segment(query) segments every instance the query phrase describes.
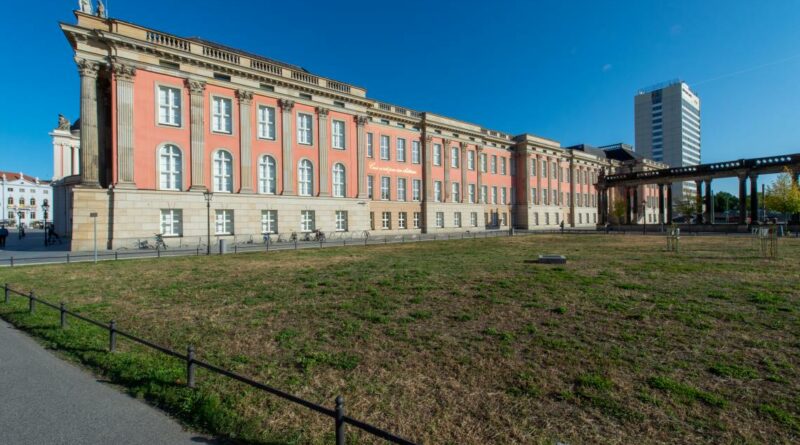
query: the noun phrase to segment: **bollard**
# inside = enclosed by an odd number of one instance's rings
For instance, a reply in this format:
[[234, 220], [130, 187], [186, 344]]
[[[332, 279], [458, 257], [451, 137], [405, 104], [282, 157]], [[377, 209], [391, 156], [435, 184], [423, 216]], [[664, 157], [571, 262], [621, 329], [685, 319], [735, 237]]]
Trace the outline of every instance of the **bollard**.
[[66, 257], [66, 261], [68, 265], [70, 262], [70, 257], [69, 252]]
[[60, 325], [61, 329], [65, 328], [67, 323], [66, 316], [66, 310], [65, 303], [61, 301], [60, 306]]
[[109, 348], [110, 352], [115, 352], [116, 346], [116, 324], [115, 320], [111, 320], [109, 324]]
[[345, 428], [344, 417], [345, 413], [344, 409], [343, 398], [342, 396], [337, 396], [335, 400], [335, 425], [336, 445], [345, 445]]
[[194, 363], [195, 356], [195, 352], [193, 346], [189, 345], [187, 349], [187, 386], [190, 388], [195, 388], [195, 361]]
[[34, 313], [35, 309], [35, 296], [33, 291], [32, 290], [29, 294], [29, 311], [30, 313]]
[[7, 283], [6, 283], [4, 287], [4, 300], [5, 304], [8, 304], [9, 302], [9, 287]]
[[323, 241], [320, 237], [320, 243], [319, 241], [320, 245], [320, 248], [324, 247], [323, 246]]
[[234, 253], [237, 254], [238, 252], [238, 247], [235, 243], [234, 245]]
[[115, 261], [118, 260], [118, 251], [115, 251], [114, 253], [115, 257]]
[[161, 254], [160, 247], [157, 247], [157, 257], [160, 258], [161, 256]]

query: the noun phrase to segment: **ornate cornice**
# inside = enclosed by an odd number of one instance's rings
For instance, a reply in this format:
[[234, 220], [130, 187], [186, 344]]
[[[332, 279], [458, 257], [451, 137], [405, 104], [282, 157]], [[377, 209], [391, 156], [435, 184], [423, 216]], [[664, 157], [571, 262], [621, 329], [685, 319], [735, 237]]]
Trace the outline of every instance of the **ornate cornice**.
[[247, 90], [240, 89], [236, 91], [236, 95], [240, 103], [246, 105], [250, 104], [253, 98], [253, 92], [248, 90]]
[[295, 104], [296, 103], [292, 100], [286, 99], [280, 99], [279, 104], [283, 111], [287, 112], [291, 111]]
[[467, 149], [469, 144], [466, 142], [462, 142], [460, 143], [461, 149], [465, 150]]
[[206, 86], [206, 82], [204, 81], [193, 79], [186, 79], [185, 82], [186, 86], [190, 91], [191, 94], [202, 94], [204, 91]]
[[113, 61], [111, 68], [113, 72], [116, 79], [120, 80], [133, 81], [134, 77], [136, 73], [136, 67], [132, 65], [128, 64], [121, 63], [117, 61]]
[[329, 113], [329, 109], [322, 107], [316, 107], [315, 109], [319, 117], [327, 117]]
[[356, 115], [354, 118], [357, 125], [358, 126], [365, 126], [369, 121], [369, 120], [368, 116], [360, 115]]
[[431, 135], [426, 135], [424, 139], [425, 139], [426, 144], [428, 144], [432, 142], [433, 136]]
[[83, 77], [92, 77], [96, 78], [102, 66], [102, 64], [98, 62], [82, 58], [76, 58], [75, 60], [78, 66], [79, 74]]

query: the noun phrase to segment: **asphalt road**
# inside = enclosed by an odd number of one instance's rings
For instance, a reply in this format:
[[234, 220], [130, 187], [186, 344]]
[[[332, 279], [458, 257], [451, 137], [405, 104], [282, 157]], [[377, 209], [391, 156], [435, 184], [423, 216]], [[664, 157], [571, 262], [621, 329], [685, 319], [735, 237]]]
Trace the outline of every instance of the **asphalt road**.
[[104, 445], [109, 444], [153, 445], [160, 444], [200, 444], [219, 443], [210, 438], [186, 431], [170, 417], [140, 401], [123, 394], [113, 387], [97, 381], [92, 375], [58, 358], [27, 336], [0, 319], [0, 443], [17, 445], [62, 444]]

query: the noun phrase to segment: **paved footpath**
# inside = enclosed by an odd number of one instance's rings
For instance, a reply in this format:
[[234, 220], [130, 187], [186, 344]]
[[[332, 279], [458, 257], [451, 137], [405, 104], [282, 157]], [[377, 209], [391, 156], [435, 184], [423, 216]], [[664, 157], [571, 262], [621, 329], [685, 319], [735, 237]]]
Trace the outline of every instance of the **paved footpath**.
[[0, 319], [0, 443], [17, 445], [62, 444], [104, 445], [109, 444], [155, 445], [164, 444], [207, 444], [221, 443], [204, 436], [185, 431], [178, 423], [161, 412], [119, 391], [113, 387], [99, 382], [92, 375], [57, 357], [30, 338]]

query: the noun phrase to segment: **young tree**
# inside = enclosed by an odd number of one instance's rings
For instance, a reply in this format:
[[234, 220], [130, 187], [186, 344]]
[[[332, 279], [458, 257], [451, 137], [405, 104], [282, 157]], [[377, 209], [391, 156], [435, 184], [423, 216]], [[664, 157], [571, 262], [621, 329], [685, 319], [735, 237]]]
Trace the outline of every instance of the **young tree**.
[[621, 199], [618, 199], [613, 202], [612, 214], [617, 224], [625, 224], [625, 217], [626, 205], [625, 201]]
[[702, 207], [697, 203], [696, 199], [692, 198], [688, 198], [681, 201], [676, 204], [675, 209], [677, 213], [686, 217], [690, 220], [694, 216], [702, 213]]
[[720, 212], [727, 210], [733, 210], [738, 209], [739, 203], [739, 198], [729, 193], [724, 191], [720, 191], [715, 194], [714, 199], [714, 203], [715, 211]]
[[800, 213], [800, 186], [792, 178], [792, 172], [787, 168], [784, 172], [780, 174], [776, 180], [766, 188], [765, 204], [768, 209], [787, 214]]

